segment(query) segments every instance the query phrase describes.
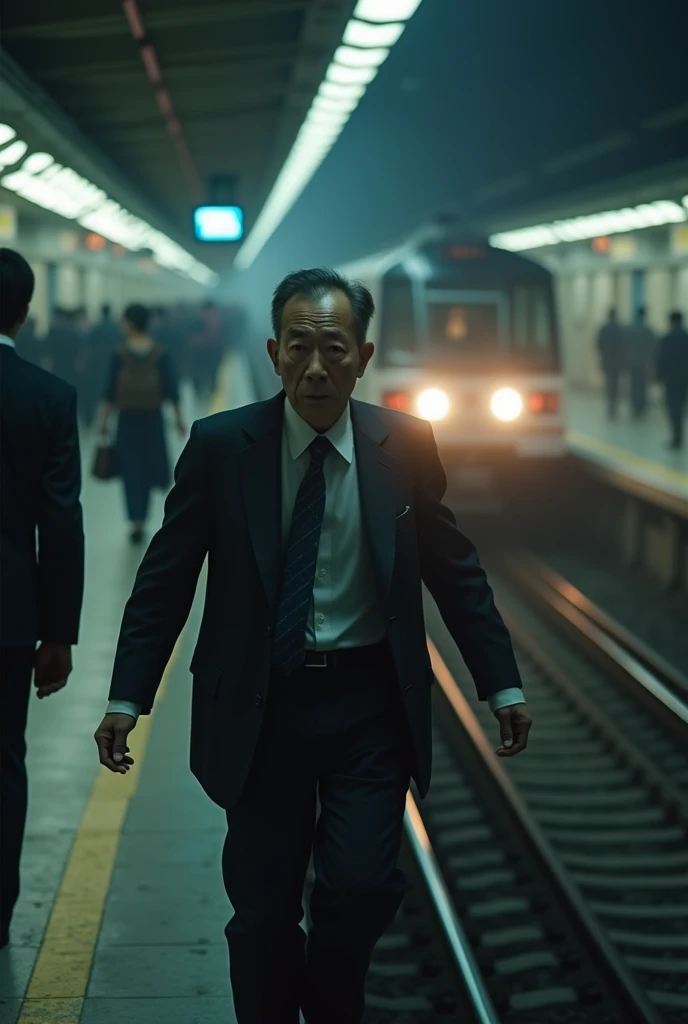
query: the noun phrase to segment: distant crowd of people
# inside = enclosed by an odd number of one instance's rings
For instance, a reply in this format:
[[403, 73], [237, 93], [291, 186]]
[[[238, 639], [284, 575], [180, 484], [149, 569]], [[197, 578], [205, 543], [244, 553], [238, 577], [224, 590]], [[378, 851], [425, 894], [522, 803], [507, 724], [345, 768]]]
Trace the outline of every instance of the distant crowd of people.
[[646, 412], [648, 384], [655, 379], [662, 384], [671, 432], [667, 447], [673, 450], [681, 450], [684, 440], [684, 426], [688, 396], [688, 332], [684, 329], [682, 313], [677, 311], [670, 313], [667, 333], [659, 338], [648, 325], [644, 308], [639, 308], [632, 323], [626, 325], [619, 320], [615, 308], [609, 311], [608, 321], [599, 329], [597, 345], [605, 381], [608, 416], [614, 420], [617, 415], [619, 398], [624, 380], [627, 379], [632, 414], [635, 419], [641, 419]]
[[[90, 322], [85, 309], [55, 309], [47, 332], [43, 338], [37, 333], [35, 320], [29, 319], [17, 337], [17, 351], [24, 358], [50, 371], [77, 389], [80, 422], [85, 426], [92, 426], [107, 383], [107, 376], [112, 356], [118, 346], [125, 344], [127, 335], [121, 319], [114, 316], [110, 304], [104, 304], [98, 321]], [[207, 301], [203, 306], [179, 305], [172, 307], [149, 307], [147, 333], [169, 355], [178, 378], [189, 378], [201, 400], [206, 400], [216, 387], [218, 370], [223, 357], [235, 341], [240, 329], [240, 311], [235, 308], [223, 308]]]
[[111, 458], [112, 474], [122, 481], [132, 543], [140, 543], [144, 537], [151, 492], [155, 489], [168, 490], [171, 483], [171, 471], [162, 410], [166, 402], [172, 405], [179, 434], [187, 436], [179, 399], [179, 378], [190, 379], [201, 402], [207, 401], [217, 385], [218, 371], [224, 356], [237, 341], [241, 327], [238, 310], [207, 303], [201, 307], [152, 308], [133, 303], [115, 320], [110, 305], [103, 305], [100, 319], [91, 325], [84, 310], [56, 309], [45, 338], [38, 337], [34, 321], [27, 320], [16, 338], [16, 353], [71, 385], [76, 390], [78, 414], [82, 427], [97, 429]]

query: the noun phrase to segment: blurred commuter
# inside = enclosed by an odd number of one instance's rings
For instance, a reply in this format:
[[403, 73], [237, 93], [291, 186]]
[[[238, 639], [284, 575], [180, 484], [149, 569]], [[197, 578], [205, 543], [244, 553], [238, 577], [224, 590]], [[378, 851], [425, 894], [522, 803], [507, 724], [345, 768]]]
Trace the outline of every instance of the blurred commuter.
[[608, 320], [599, 330], [597, 340], [597, 348], [600, 355], [601, 366], [605, 381], [605, 389], [608, 415], [611, 420], [616, 418], [620, 382], [625, 365], [625, 334], [624, 327], [617, 321], [617, 313], [615, 309], [610, 309]]
[[222, 318], [215, 304], [209, 301], [205, 303], [202, 309], [193, 322], [190, 338], [190, 346], [192, 359], [191, 374], [194, 387], [199, 398], [205, 401], [209, 399], [217, 385], [217, 375], [224, 353], [224, 326]]
[[125, 311], [122, 323], [125, 341], [112, 356], [99, 423], [100, 434], [107, 435], [110, 414], [115, 409], [118, 413], [116, 441], [117, 463], [124, 488], [128, 516], [131, 524], [130, 538], [135, 544], [142, 540], [147, 517], [151, 490], [159, 488], [165, 491], [170, 487], [170, 466], [162, 410], [164, 401], [172, 402], [175, 411], [177, 428], [181, 436], [187, 434], [181, 412], [175, 368], [169, 355], [149, 334], [150, 311], [143, 305], [131, 305]]
[[672, 312], [669, 318], [670, 332], [661, 339], [658, 352], [657, 365], [657, 377], [664, 386], [666, 404], [672, 435], [667, 446], [672, 450], [678, 450], [683, 447], [684, 433], [684, 424], [688, 394], [688, 333], [683, 326], [683, 315], [679, 312]]
[[637, 310], [635, 321], [625, 329], [625, 361], [629, 374], [630, 396], [632, 414], [637, 420], [643, 416], [647, 407], [647, 393], [648, 377], [651, 373], [656, 355], [656, 338], [654, 332], [647, 325], [645, 318], [645, 309], [641, 307]]
[[79, 372], [80, 358], [82, 354], [83, 340], [75, 325], [73, 314], [58, 307], [54, 312], [51, 324], [45, 340], [46, 368], [76, 389], [79, 382]]
[[104, 304], [101, 309], [101, 319], [90, 328], [84, 346], [85, 364], [82, 387], [84, 396], [84, 422], [91, 425], [107, 382], [107, 374], [116, 348], [123, 343], [124, 337], [121, 327], [113, 318], [110, 304]]
[[16, 350], [20, 357], [32, 363], [38, 367], [41, 363], [41, 358], [44, 348], [42, 341], [37, 332], [35, 319], [28, 317], [24, 324], [19, 331], [15, 340]]
[[84, 582], [84, 543], [80, 499], [80, 459], [74, 387], [18, 356], [14, 341], [25, 319], [33, 293], [34, 277], [29, 265], [18, 253], [0, 248], [0, 948], [8, 944], [10, 923], [20, 886], [19, 868], [28, 800], [25, 736], [32, 676], [39, 699], [63, 689], [72, 670], [71, 646], [77, 643]]
[[183, 348], [183, 339], [179, 324], [171, 311], [166, 307], [160, 307], [156, 310], [154, 322], [151, 331], [151, 337], [168, 353], [171, 358], [178, 376], [182, 376]]
[[[208, 588], [201, 631], [193, 660], [192, 768], [205, 790], [226, 811], [228, 830], [223, 856], [224, 881], [234, 914], [226, 929], [237, 1024], [298, 1024], [300, 1006], [308, 1024], [353, 1024], [363, 1019], [365, 979], [374, 947], [397, 913], [407, 886], [398, 864], [406, 796], [412, 776], [425, 796], [431, 775], [431, 669], [425, 636], [420, 579], [424, 579], [500, 727], [499, 757], [512, 757], [526, 748], [530, 725], [512, 645], [475, 550], [442, 500], [447, 483], [429, 422], [349, 399], [373, 352], [365, 337], [374, 308], [371, 293], [324, 268], [289, 275], [275, 291], [269, 355], [285, 389], [274, 398], [197, 421], [178, 464], [162, 527], [147, 551], [123, 616], [107, 712], [95, 735], [102, 765], [124, 775], [132, 765], [126, 741], [140, 713], [150, 714], [165, 666], [189, 613], [204, 559], [209, 556]], [[312, 850], [315, 876], [308, 940], [301, 928], [303, 885]]]

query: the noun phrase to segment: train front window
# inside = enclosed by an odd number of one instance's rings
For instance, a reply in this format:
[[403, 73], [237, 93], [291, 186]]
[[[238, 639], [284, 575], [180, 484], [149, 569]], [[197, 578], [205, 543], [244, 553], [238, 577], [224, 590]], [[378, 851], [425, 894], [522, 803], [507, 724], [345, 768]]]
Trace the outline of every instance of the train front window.
[[553, 297], [549, 288], [538, 283], [510, 282], [501, 288], [496, 281], [483, 288], [475, 280], [463, 288], [441, 287], [397, 277], [386, 282], [381, 311], [380, 359], [388, 365], [456, 364], [466, 369], [487, 364], [516, 368], [536, 365], [544, 369], [556, 363], [557, 347]]
[[439, 357], [460, 358], [474, 354], [483, 355], [504, 348], [506, 328], [506, 307], [502, 296], [486, 294], [469, 297], [458, 295], [448, 299], [431, 297], [427, 304], [427, 322], [420, 334], [426, 338], [427, 348]]

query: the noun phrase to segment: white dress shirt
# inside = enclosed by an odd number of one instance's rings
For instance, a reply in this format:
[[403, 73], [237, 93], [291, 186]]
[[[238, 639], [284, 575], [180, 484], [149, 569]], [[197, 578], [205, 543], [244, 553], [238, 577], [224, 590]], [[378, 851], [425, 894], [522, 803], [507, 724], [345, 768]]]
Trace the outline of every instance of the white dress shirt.
[[15, 341], [7, 335], [0, 334], [0, 344], [16, 349]]
[[[326, 503], [318, 550], [312, 600], [307, 621], [305, 647], [324, 651], [364, 646], [379, 642], [385, 638], [385, 623], [379, 604], [368, 543], [363, 526], [358, 483], [353, 428], [349, 404], [340, 418], [325, 434], [333, 448], [325, 460]], [[284, 406], [281, 461], [282, 475], [282, 540], [286, 550], [294, 506], [299, 488], [310, 463], [308, 446], [319, 434], [297, 414], [287, 399]], [[491, 710], [525, 701], [520, 688], [509, 688], [492, 695], [488, 700]], [[138, 718], [140, 706], [130, 701], [109, 701], [107, 712], [123, 712]]]

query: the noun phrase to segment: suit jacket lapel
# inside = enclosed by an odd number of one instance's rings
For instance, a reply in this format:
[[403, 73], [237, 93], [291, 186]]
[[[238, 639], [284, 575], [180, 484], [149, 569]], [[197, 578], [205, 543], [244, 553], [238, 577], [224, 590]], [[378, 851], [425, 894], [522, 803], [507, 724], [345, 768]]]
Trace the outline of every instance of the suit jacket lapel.
[[260, 575], [271, 610], [275, 608], [280, 579], [281, 559], [281, 446], [284, 396], [282, 392], [256, 409], [256, 421], [244, 429], [248, 444], [239, 454], [241, 487], [247, 522], [254, 552]]
[[396, 549], [395, 518], [398, 512], [399, 494], [396, 471], [396, 459], [381, 446], [390, 432], [373, 407], [353, 400], [351, 404], [362, 515], [369, 542], [374, 568], [385, 599], [390, 596]]

